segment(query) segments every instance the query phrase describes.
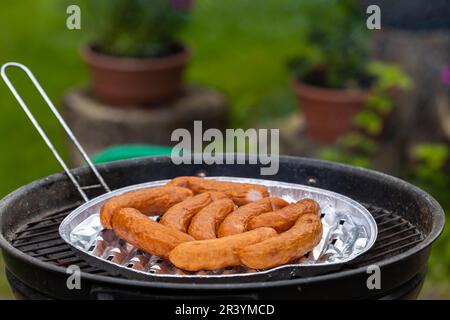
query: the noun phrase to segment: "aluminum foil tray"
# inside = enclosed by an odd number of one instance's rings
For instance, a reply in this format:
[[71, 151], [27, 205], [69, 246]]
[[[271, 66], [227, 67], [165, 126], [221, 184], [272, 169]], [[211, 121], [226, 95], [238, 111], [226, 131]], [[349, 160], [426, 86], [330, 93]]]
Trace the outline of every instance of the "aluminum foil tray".
[[321, 241], [312, 251], [304, 257], [289, 264], [262, 271], [247, 268], [243, 266], [211, 271], [187, 272], [176, 268], [167, 260], [144, 253], [119, 238], [110, 230], [104, 230], [99, 220], [99, 209], [106, 200], [120, 194], [144, 188], [160, 186], [164, 184], [169, 180], [156, 181], [125, 187], [100, 196], [80, 206], [67, 216], [60, 225], [59, 231], [61, 236], [72, 248], [78, 255], [91, 264], [105, 270], [114, 275], [121, 275], [129, 278], [156, 281], [187, 282], [240, 282], [278, 280], [283, 280], [298, 277], [310, 276], [337, 270], [343, 265], [369, 250], [375, 242], [377, 234], [377, 225], [370, 212], [357, 202], [340, 194], [317, 188], [297, 184], [266, 180], [229, 177], [209, 177], [217, 180], [259, 184], [266, 186], [272, 196], [278, 196], [289, 202], [293, 202], [305, 198], [312, 198], [320, 204], [322, 214], [323, 234]]

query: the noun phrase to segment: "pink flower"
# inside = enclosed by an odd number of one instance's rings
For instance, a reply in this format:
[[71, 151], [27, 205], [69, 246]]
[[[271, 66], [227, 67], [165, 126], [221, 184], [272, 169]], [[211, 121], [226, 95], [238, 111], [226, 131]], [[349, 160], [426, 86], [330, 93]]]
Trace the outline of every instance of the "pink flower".
[[441, 75], [440, 73], [441, 81], [446, 85], [450, 85], [450, 66], [444, 66], [441, 70]]
[[173, 8], [179, 10], [186, 10], [190, 9], [193, 5], [194, 0], [170, 0], [170, 3]]

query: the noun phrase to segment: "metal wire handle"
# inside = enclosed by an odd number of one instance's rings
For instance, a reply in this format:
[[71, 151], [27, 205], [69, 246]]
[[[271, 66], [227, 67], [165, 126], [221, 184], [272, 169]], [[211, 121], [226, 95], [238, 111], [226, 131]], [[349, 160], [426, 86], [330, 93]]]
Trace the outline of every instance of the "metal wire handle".
[[75, 186], [86, 203], [89, 199], [83, 189], [87, 189], [91, 187], [81, 187], [80, 185], [63, 160], [52, 143], [31, 112], [28, 107], [11, 82], [6, 74], [6, 69], [10, 67], [19, 68], [24, 71], [32, 82], [59, 122], [70, 139], [74, 144], [100, 183], [100, 185], [104, 188], [106, 192], [110, 192], [111, 190], [102, 177], [77, 139], [47, 95], [33, 74], [25, 65], [14, 62], [10, 62], [4, 64], [1, 68], [1, 76], [18, 102], [53, 154], [62, 167], [69, 178]]

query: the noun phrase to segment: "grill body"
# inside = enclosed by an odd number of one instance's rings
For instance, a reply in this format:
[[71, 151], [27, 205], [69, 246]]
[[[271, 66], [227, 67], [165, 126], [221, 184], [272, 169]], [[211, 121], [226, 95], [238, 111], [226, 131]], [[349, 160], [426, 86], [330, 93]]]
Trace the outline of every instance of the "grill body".
[[[423, 191], [401, 180], [368, 170], [322, 161], [290, 157], [280, 157], [280, 172], [275, 176], [268, 176], [263, 178], [314, 186], [338, 192], [364, 204], [375, 217], [379, 230], [377, 243], [369, 252], [348, 264], [338, 271], [318, 276], [262, 282], [223, 284], [200, 284], [138, 281], [111, 276], [79, 259], [58, 236], [57, 229], [62, 219], [82, 202], [76, 190], [64, 174], [54, 175], [25, 186], [3, 199], [0, 204], [0, 241], [11, 285], [16, 288], [19, 296], [28, 296], [23, 291], [37, 292], [44, 297], [66, 299], [142, 298], [149, 299], [191, 299], [195, 298], [220, 299], [283, 299], [402, 298], [412, 298], [419, 290], [426, 271], [426, 264], [432, 243], [443, 229], [444, 213], [436, 201]], [[261, 168], [257, 165], [173, 165], [169, 157], [155, 157], [115, 162], [97, 166], [109, 185], [114, 188], [155, 180], [167, 179], [182, 175], [228, 176], [258, 178]], [[66, 267], [72, 264], [80, 266], [82, 273], [81, 290], [68, 290], [66, 283], [68, 276]], [[381, 290], [369, 290], [367, 286], [367, 266], [375, 264], [381, 269]], [[73, 170], [82, 185], [92, 185], [96, 182], [87, 168]], [[101, 188], [88, 190], [92, 198], [101, 193]]]

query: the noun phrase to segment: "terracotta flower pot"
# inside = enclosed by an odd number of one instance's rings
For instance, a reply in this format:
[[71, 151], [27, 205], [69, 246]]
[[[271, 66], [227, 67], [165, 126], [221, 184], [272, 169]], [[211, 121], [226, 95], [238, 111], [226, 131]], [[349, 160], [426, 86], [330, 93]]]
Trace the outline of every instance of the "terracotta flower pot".
[[369, 90], [349, 89], [330, 89], [308, 85], [297, 80], [293, 82], [294, 89], [299, 101], [299, 105], [305, 117], [307, 133], [311, 140], [320, 144], [331, 144], [335, 142], [338, 137], [354, 129], [353, 122], [354, 117], [362, 108], [368, 99], [370, 92]]
[[82, 56], [88, 65], [90, 70], [93, 94], [97, 98], [102, 102], [113, 105], [129, 106], [144, 105], [151, 105], [174, 97], [182, 90], [182, 82], [183, 72], [190, 57], [189, 51], [184, 48], [178, 53], [169, 56], [158, 58], [134, 58], [120, 57], [102, 54], [96, 51], [91, 47], [85, 47], [82, 51]]

